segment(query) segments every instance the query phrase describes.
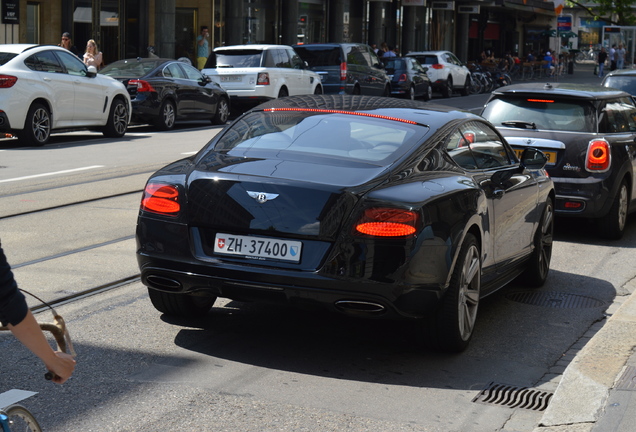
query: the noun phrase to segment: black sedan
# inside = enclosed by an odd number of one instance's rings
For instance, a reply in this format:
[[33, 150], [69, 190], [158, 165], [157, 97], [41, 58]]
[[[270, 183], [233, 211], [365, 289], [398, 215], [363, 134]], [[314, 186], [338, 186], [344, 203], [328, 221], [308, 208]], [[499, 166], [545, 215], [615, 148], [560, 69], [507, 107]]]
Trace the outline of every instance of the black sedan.
[[125, 85], [131, 97], [132, 107], [132, 121], [136, 123], [152, 123], [160, 130], [168, 130], [173, 128], [177, 120], [209, 120], [214, 124], [226, 124], [230, 112], [229, 97], [222, 88], [189, 64], [177, 60], [157, 58], [138, 58], [117, 61], [106, 66], [99, 73], [115, 78]]
[[430, 80], [427, 74], [427, 68], [423, 67], [417, 59], [408, 57], [384, 58], [385, 69], [391, 80], [391, 95], [407, 98], [413, 100], [417, 98], [421, 98], [426, 101], [432, 99], [432, 88]]
[[636, 172], [636, 107], [630, 95], [620, 90], [593, 85], [553, 83], [549, 84], [523, 84], [503, 87], [494, 91], [481, 114], [500, 131], [519, 153], [527, 146], [538, 148], [548, 156], [547, 171], [555, 182], [556, 194], [555, 209], [557, 216], [594, 219], [597, 223], [598, 234], [607, 239], [620, 239], [624, 232], [628, 213], [636, 210], [636, 195], [634, 191], [634, 176]]
[[545, 155], [530, 148], [519, 159], [498, 132], [479, 116], [445, 107], [431, 107], [421, 102], [369, 96], [309, 95], [284, 98], [261, 105], [240, 116], [196, 155], [172, 163], [151, 176], [143, 194], [136, 233], [138, 263], [154, 307], [163, 313], [188, 317], [207, 314], [217, 297], [248, 301], [285, 302], [295, 305], [321, 305], [330, 310], [359, 316], [413, 319], [439, 348], [450, 351], [463, 351], [472, 337], [479, 301], [521, 274], [525, 283], [540, 287], [548, 275], [552, 246], [554, 189], [544, 170]]

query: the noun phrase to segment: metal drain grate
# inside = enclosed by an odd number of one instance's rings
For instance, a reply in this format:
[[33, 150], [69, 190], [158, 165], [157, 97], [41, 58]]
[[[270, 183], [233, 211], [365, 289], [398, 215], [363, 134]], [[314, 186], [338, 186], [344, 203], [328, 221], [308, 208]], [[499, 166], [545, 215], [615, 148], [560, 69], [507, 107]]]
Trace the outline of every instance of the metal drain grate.
[[551, 308], [560, 308], [564, 309], [575, 308], [591, 308], [605, 306], [606, 302], [590, 297], [560, 292], [542, 292], [528, 291], [526, 292], [515, 292], [507, 294], [506, 298], [512, 301], [518, 302], [526, 304]]
[[537, 411], [544, 411], [547, 407], [554, 393], [528, 388], [502, 384], [497, 384], [492, 382], [474, 398], [472, 402], [498, 405], [510, 408], [518, 408]]

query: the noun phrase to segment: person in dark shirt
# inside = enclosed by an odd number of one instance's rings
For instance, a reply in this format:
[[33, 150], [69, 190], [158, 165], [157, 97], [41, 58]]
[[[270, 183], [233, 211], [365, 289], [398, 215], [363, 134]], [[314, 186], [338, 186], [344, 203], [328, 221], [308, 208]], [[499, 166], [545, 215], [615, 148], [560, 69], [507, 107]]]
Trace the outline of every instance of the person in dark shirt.
[[78, 56], [81, 60], [82, 56], [76, 46], [73, 45], [70, 33], [66, 32], [62, 33], [61, 43], [58, 45], [68, 50], [77, 56]]
[[601, 50], [598, 55], [598, 77], [601, 78], [604, 76], [604, 68], [608, 55], [604, 47], [602, 47]]
[[53, 351], [34, 316], [28, 308], [23, 294], [19, 291], [9, 264], [0, 243], [0, 322], [10, 330], [18, 340], [43, 361], [47, 369], [54, 374], [53, 382], [60, 384], [64, 383], [73, 373], [76, 361], [69, 354]]

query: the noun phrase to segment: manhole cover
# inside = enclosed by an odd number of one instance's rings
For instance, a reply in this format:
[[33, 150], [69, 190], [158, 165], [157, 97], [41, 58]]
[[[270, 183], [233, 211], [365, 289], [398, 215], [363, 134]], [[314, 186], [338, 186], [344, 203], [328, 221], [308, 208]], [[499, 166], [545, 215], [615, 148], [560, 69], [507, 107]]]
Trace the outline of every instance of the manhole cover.
[[537, 411], [544, 411], [547, 407], [554, 393], [521, 387], [492, 382], [474, 398], [472, 402], [498, 405], [510, 408], [518, 408]]
[[506, 298], [512, 301], [518, 302], [526, 304], [551, 308], [591, 308], [604, 306], [606, 302], [590, 297], [560, 292], [541, 292], [529, 291], [527, 292], [515, 292], [507, 294]]

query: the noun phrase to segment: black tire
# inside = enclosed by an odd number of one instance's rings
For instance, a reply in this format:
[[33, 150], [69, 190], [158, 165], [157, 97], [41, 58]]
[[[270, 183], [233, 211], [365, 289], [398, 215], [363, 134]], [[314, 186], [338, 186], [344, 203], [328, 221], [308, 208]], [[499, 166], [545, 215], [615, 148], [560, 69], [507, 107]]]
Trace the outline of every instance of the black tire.
[[125, 135], [128, 125], [129, 116], [128, 105], [123, 100], [118, 98], [113, 101], [110, 112], [108, 122], [102, 131], [103, 135], [109, 138], [120, 138]]
[[37, 432], [41, 432], [42, 430], [39, 424], [35, 418], [27, 409], [20, 405], [12, 405], [5, 410], [8, 420], [11, 425], [11, 430], [14, 431]]
[[162, 104], [159, 112], [159, 116], [155, 118], [154, 124], [156, 128], [160, 130], [165, 131], [173, 129], [176, 121], [176, 108], [174, 102], [166, 98]]
[[359, 86], [357, 85], [356, 85], [353, 90], [352, 95], [361, 95], [361, 90]]
[[205, 316], [210, 310], [216, 300], [216, 297], [210, 296], [198, 296], [186, 294], [172, 293], [168, 293], [148, 288], [149, 297], [154, 307], [159, 311], [168, 315], [186, 318], [191, 317], [198, 317]]
[[424, 101], [430, 101], [433, 97], [433, 93], [432, 88], [430, 84], [427, 84], [426, 92], [425, 93], [423, 97]]
[[278, 97], [279, 98], [286, 97], [290, 94], [289, 93], [286, 87], [282, 87], [279, 92]]
[[411, 100], [415, 100], [415, 89], [414, 85], [410, 85], [408, 93], [405, 96], [406, 98]]
[[598, 219], [598, 229], [601, 237], [610, 240], [617, 240], [622, 238], [626, 224], [629, 201], [629, 192], [627, 183], [624, 179], [620, 185], [611, 207], [607, 215]]
[[38, 103], [31, 104], [31, 106], [27, 114], [23, 130], [17, 132], [18, 139], [23, 145], [32, 146], [43, 146], [49, 141], [51, 132], [52, 124], [51, 116], [49, 110], [45, 105]]
[[468, 96], [470, 93], [471, 84], [470, 80], [470, 76], [467, 75], [463, 88], [459, 92], [461, 96]]
[[449, 98], [452, 96], [453, 90], [453, 83], [452, 78], [453, 77], [449, 76], [444, 87], [442, 87], [441, 92], [443, 97], [445, 98]]
[[230, 115], [230, 107], [229, 102], [225, 97], [221, 97], [217, 105], [217, 110], [214, 116], [211, 121], [213, 123], [211, 124], [222, 125], [226, 124]]
[[447, 352], [460, 352], [465, 350], [473, 334], [475, 325], [480, 297], [481, 259], [477, 239], [471, 234], [467, 234], [462, 244], [449, 286], [441, 301], [441, 304], [436, 314], [432, 337], [437, 348]]
[[322, 86], [318, 85], [318, 87], [317, 85], [314, 91], [314, 94], [318, 94], [319, 95], [323, 94], [323, 90]]
[[534, 245], [534, 249], [527, 268], [519, 277], [519, 281], [528, 286], [537, 288], [543, 286], [547, 278], [549, 270], [553, 244], [554, 220], [554, 206], [552, 198], [548, 198], [540, 223], [535, 234]]

